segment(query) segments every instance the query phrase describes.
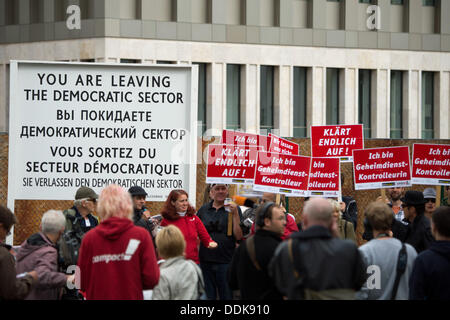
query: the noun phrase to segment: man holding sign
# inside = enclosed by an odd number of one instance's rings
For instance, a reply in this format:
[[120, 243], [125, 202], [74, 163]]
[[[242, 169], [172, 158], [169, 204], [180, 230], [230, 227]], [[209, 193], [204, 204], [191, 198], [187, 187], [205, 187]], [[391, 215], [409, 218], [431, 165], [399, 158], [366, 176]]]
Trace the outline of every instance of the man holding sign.
[[227, 271], [235, 250], [237, 241], [242, 239], [242, 231], [240, 225], [242, 213], [239, 207], [234, 202], [226, 203], [228, 195], [228, 185], [224, 184], [212, 184], [210, 194], [212, 201], [202, 206], [198, 212], [197, 215], [202, 221], [212, 239], [219, 245], [215, 250], [210, 250], [200, 245], [199, 257], [201, 268], [204, 276], [206, 293], [209, 300], [216, 300], [216, 292], [218, 291], [220, 300], [232, 300], [232, 293], [227, 281]]

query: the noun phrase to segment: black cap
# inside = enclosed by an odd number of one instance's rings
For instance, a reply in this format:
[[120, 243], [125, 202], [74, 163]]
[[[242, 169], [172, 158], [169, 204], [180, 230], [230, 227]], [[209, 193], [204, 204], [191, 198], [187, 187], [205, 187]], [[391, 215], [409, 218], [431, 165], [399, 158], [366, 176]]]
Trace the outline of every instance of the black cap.
[[405, 205], [415, 206], [416, 205], [421, 205], [426, 203], [422, 192], [418, 191], [407, 191], [404, 197], [400, 199]]
[[147, 196], [147, 194], [143, 188], [138, 186], [132, 186], [134, 187], [130, 187], [128, 191], [132, 196]]

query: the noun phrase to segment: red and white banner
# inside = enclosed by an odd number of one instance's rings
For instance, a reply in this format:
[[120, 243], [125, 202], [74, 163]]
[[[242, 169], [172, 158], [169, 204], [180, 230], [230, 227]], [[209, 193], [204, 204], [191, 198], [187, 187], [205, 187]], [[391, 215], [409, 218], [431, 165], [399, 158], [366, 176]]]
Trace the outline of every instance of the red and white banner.
[[269, 133], [269, 137], [271, 140], [269, 151], [269, 152], [293, 155], [299, 155], [299, 146], [298, 144], [288, 140]]
[[353, 166], [355, 186], [355, 190], [386, 188], [397, 187], [407, 187], [411, 186], [411, 176], [409, 150], [409, 146], [374, 148], [362, 150], [353, 150]]
[[228, 130], [223, 130], [221, 141], [221, 144], [232, 145], [258, 146], [262, 147], [262, 151], [268, 151], [270, 147], [271, 139], [267, 136], [236, 131]]
[[339, 197], [340, 193], [339, 187], [340, 171], [340, 163], [339, 158], [312, 158], [311, 163], [310, 176], [309, 174], [308, 192], [309, 196], [335, 197]]
[[292, 155], [285, 155], [277, 153], [258, 152], [254, 185], [253, 190], [283, 194], [287, 196], [298, 196], [302, 197], [307, 196], [307, 192], [311, 157]]
[[311, 126], [311, 153], [312, 157], [328, 157], [340, 158], [342, 162], [352, 162], [352, 150], [364, 149], [363, 126], [359, 124], [357, 125], [339, 125], [317, 126]]
[[210, 144], [208, 147], [208, 158], [206, 176], [206, 183], [242, 184], [252, 184], [254, 179], [257, 153], [260, 147], [225, 145], [218, 145]]
[[433, 185], [450, 185], [450, 145], [424, 144], [413, 144], [412, 175], [412, 184]]

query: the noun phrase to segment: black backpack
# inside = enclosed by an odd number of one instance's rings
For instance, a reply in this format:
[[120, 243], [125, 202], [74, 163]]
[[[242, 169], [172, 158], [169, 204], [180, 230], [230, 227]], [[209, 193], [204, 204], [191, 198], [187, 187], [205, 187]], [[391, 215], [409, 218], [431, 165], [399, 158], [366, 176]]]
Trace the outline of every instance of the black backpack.
[[59, 251], [60, 265], [63, 272], [71, 265], [76, 265], [78, 260], [79, 251], [81, 246], [81, 242], [83, 237], [83, 233], [80, 226], [79, 219], [75, 214], [75, 210], [71, 209], [64, 211], [66, 218], [66, 228], [60, 240], [59, 245]]

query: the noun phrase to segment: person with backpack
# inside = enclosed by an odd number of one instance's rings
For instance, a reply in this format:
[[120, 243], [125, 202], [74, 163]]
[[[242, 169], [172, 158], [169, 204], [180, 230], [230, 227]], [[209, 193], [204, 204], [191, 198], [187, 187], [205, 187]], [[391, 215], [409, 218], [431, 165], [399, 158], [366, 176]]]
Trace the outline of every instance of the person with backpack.
[[82, 186], [77, 190], [73, 207], [63, 211], [66, 221], [65, 231], [60, 242], [60, 254], [62, 261], [63, 269], [65, 269], [71, 265], [76, 265], [78, 259], [79, 249], [81, 245], [81, 241], [85, 233], [96, 227], [99, 223], [98, 218], [92, 214], [96, 208], [96, 202], [99, 196], [90, 188]]
[[267, 202], [257, 208], [255, 223], [258, 227], [255, 234], [246, 239], [236, 250], [229, 268], [228, 279], [231, 289], [236, 290], [240, 290], [241, 298], [245, 300], [281, 300], [282, 296], [269, 276], [268, 271], [268, 265], [277, 247], [282, 241], [281, 236], [283, 235], [286, 224], [286, 217], [281, 207], [272, 202]]
[[410, 244], [404, 244], [399, 240], [393, 237], [391, 230], [392, 220], [395, 219], [389, 206], [382, 202], [377, 201], [369, 204], [365, 211], [365, 215], [372, 228], [374, 238], [359, 248], [368, 267], [367, 271], [370, 275], [365, 285], [358, 294], [358, 299], [365, 300], [408, 300], [409, 288], [408, 281], [412, 271], [414, 262], [417, 256], [416, 250]]
[[[63, 211], [66, 221], [65, 230], [59, 242], [59, 256], [61, 271], [66, 272], [69, 267], [77, 265], [79, 252], [84, 235], [89, 231], [99, 225], [99, 219], [92, 214], [96, 209], [96, 203], [98, 196], [91, 188], [83, 186], [77, 190], [73, 207]], [[72, 289], [64, 288], [63, 300], [79, 300], [83, 299], [77, 289]]]
[[333, 236], [337, 230], [336, 223], [332, 216], [333, 210], [329, 200], [322, 198], [312, 198], [306, 202], [303, 212], [303, 221], [304, 231], [292, 234], [290, 238], [279, 245], [269, 265], [269, 273], [279, 291], [288, 299], [295, 300], [332, 299], [355, 300], [355, 294], [362, 286], [366, 280], [366, 266], [356, 244], [351, 241], [343, 240]]

